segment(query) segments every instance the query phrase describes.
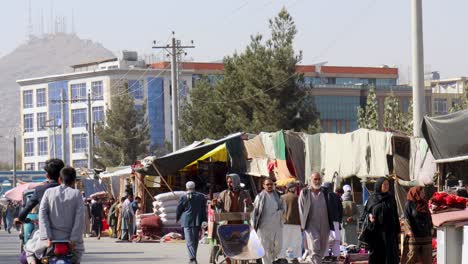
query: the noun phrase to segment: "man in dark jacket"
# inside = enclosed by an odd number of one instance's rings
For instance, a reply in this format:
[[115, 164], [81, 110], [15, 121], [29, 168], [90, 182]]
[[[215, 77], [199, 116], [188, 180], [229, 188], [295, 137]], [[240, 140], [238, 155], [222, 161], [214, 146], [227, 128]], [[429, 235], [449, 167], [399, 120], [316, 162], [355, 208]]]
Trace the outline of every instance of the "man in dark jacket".
[[64, 166], [64, 162], [59, 159], [50, 159], [46, 161], [44, 169], [46, 171], [46, 175], [47, 181], [40, 185], [36, 187], [33, 194], [25, 206], [20, 212], [18, 216], [14, 221], [15, 225], [19, 225], [25, 220], [27, 216], [36, 206], [40, 204], [42, 198], [45, 191], [50, 188], [54, 187], [59, 186], [58, 179], [60, 176], [60, 171]]
[[195, 183], [191, 181], [186, 183], [186, 194], [180, 198], [176, 213], [176, 218], [177, 222], [181, 224], [184, 229], [185, 239], [186, 242], [190, 260], [189, 264], [196, 264], [198, 263], [196, 259], [199, 237], [200, 230], [202, 223], [207, 221], [206, 200], [204, 195], [195, 191]]
[[289, 182], [286, 187], [286, 193], [280, 198], [283, 204], [284, 211], [283, 216], [284, 225], [283, 226], [283, 239], [281, 252], [279, 256], [281, 259], [289, 258], [294, 260], [293, 263], [298, 263], [297, 259], [301, 257], [302, 253], [302, 236], [300, 219], [299, 212], [298, 195], [296, 195], [296, 182]]
[[341, 231], [340, 232], [343, 215], [343, 210], [341, 197], [333, 191], [333, 184], [329, 182], [325, 182], [323, 187], [327, 189], [327, 196], [328, 194], [327, 204], [329, 219], [331, 223], [330, 228], [330, 235], [333, 239], [333, 243], [332, 250], [333, 256], [336, 257], [340, 256]]
[[102, 218], [104, 214], [103, 207], [101, 200], [98, 197], [95, 202], [91, 205], [92, 227], [93, 233], [97, 238], [99, 240], [101, 236], [102, 224]]

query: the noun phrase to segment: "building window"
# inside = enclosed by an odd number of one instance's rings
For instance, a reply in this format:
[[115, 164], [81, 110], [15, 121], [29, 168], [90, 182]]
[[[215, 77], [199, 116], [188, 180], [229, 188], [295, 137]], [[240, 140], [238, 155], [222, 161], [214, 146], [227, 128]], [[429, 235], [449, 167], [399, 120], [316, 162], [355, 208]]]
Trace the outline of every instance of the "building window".
[[41, 88], [36, 90], [36, 105], [37, 107], [41, 107], [46, 106], [46, 93], [45, 88]]
[[24, 132], [33, 132], [34, 130], [34, 114], [25, 114], [24, 117]]
[[73, 147], [72, 152], [75, 153], [83, 153], [87, 152], [87, 135], [85, 134], [77, 134], [72, 136], [72, 141]]
[[48, 155], [48, 141], [47, 137], [39, 137], [38, 139], [37, 137], [38, 154], [39, 156], [43, 156]]
[[91, 83], [92, 91], [93, 95], [93, 99], [98, 100], [103, 100], [103, 82], [101, 81], [96, 81]]
[[397, 80], [395, 79], [376, 79], [376, 86], [396, 86], [397, 84]]
[[44, 170], [45, 164], [46, 166], [46, 162], [39, 162], [38, 165], [38, 170]]
[[37, 113], [36, 120], [37, 118], [37, 131], [42, 131], [46, 130], [46, 121], [47, 113], [43, 112], [44, 113]]
[[434, 100], [434, 110], [435, 114], [447, 114], [447, 99], [437, 98], [435, 99]]
[[87, 112], [85, 108], [81, 108], [83, 109], [73, 109], [72, 112], [72, 126], [73, 128], [78, 127], [86, 127], [87, 123]]
[[102, 122], [104, 119], [104, 107], [102, 106], [98, 106], [100, 107], [94, 107], [92, 108], [93, 114], [93, 122]]
[[24, 109], [28, 108], [32, 108], [33, 106], [33, 91], [31, 90], [25, 90], [27, 91], [23, 91], [23, 107]]
[[71, 98], [74, 99], [85, 99], [87, 95], [86, 86], [86, 84], [84, 83], [80, 83], [78, 84], [71, 84]]
[[84, 159], [80, 159], [82, 160], [74, 160], [73, 163], [73, 167], [78, 168], [87, 168], [88, 166], [88, 160]]
[[26, 171], [34, 171], [35, 169], [35, 164], [33, 163], [24, 163], [24, 167]]
[[34, 139], [32, 138], [27, 138], [29, 139], [24, 139], [24, 149], [25, 151], [24, 156], [27, 157], [34, 156]]
[[129, 92], [134, 95], [134, 98], [137, 99], [143, 99], [144, 94], [143, 91], [143, 81], [141, 80], [129, 80], [128, 82]]

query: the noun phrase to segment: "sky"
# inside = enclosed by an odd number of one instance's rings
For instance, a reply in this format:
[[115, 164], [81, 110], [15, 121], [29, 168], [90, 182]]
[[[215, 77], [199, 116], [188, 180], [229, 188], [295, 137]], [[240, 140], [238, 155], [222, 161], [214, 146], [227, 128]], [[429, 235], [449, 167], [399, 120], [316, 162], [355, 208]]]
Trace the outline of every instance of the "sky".
[[[239, 0], [182, 0], [163, 1], [153, 0], [31, 0], [31, 10], [34, 34], [40, 33], [42, 15], [46, 29], [50, 23], [50, 17], [63, 16], [67, 17], [67, 25], [70, 32], [73, 13], [75, 31], [79, 37], [101, 43], [105, 47], [114, 52], [122, 50], [135, 50], [142, 54], [153, 54], [161, 55], [160, 51], [151, 49], [153, 40], [157, 40], [159, 45], [165, 44], [171, 36], [171, 32], [175, 31], [176, 37], [186, 44], [193, 40], [196, 48], [187, 50], [187, 59], [198, 61], [219, 61], [225, 56], [244, 49], [250, 40], [250, 36], [258, 33], [269, 36], [268, 19], [272, 18], [285, 6], [290, 13], [296, 24], [298, 31], [295, 41], [295, 49], [303, 52], [303, 64], [313, 64], [327, 61], [329, 65], [356, 66], [377, 66], [386, 65], [399, 67], [401, 79], [404, 83], [410, 71], [411, 59], [411, 47], [410, 0], [404, 0]], [[443, 78], [468, 76], [468, 41], [466, 11], [468, 7], [468, 0], [423, 0], [425, 71], [439, 71]], [[0, 57], [9, 53], [17, 46], [27, 40], [29, 0], [17, 0], [15, 1], [2, 1], [0, 12], [0, 34], [3, 38], [0, 42]]]

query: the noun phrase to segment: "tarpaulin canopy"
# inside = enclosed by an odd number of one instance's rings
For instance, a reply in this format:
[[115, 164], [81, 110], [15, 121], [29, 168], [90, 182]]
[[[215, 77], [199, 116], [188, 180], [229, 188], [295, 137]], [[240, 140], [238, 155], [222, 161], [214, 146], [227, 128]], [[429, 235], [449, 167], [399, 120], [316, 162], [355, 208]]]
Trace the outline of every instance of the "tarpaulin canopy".
[[428, 144], [437, 163], [452, 162], [468, 160], [468, 110], [464, 110], [446, 115], [434, 117], [424, 117], [422, 128], [423, 134]]
[[[236, 133], [223, 138], [218, 140], [211, 143], [201, 145], [181, 151], [181, 150], [174, 152], [162, 157], [153, 160], [153, 164], [158, 168], [159, 172], [163, 175], [169, 175], [177, 173], [178, 171], [204, 155], [219, 146], [225, 143], [230, 140], [237, 139], [241, 137], [242, 133]], [[151, 164], [138, 170], [141, 173], [148, 175], [159, 175], [155, 170]]]
[[226, 144], [222, 144], [202, 156], [198, 158], [194, 161], [185, 167], [185, 168], [190, 167], [197, 164], [198, 161], [201, 161], [211, 158], [211, 161], [216, 161], [227, 162], [228, 158], [228, 152], [227, 154]]

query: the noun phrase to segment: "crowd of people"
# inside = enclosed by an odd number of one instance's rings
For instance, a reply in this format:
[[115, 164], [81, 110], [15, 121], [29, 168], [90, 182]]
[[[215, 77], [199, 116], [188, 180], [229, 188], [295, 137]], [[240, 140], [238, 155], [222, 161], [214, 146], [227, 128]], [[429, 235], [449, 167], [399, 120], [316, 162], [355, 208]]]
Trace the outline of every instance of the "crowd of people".
[[[212, 200], [209, 206], [225, 212], [251, 212], [250, 224], [257, 234], [265, 251], [262, 264], [287, 263], [290, 258], [295, 264], [300, 261], [316, 264], [322, 263], [325, 258], [335, 262], [341, 255], [341, 245], [353, 245], [366, 247], [369, 257], [369, 264], [382, 263], [386, 264], [407, 263], [432, 263], [432, 250], [431, 245], [433, 229], [431, 217], [422, 187], [412, 187], [408, 193], [404, 218], [398, 217], [397, 206], [394, 196], [390, 191], [390, 181], [386, 178], [380, 178], [376, 180], [373, 193], [366, 202], [363, 213], [359, 214], [353, 195], [351, 186], [346, 185], [334, 191], [331, 183], [323, 183], [321, 174], [316, 172], [311, 175], [309, 185], [302, 186], [296, 182], [289, 183], [283, 190], [276, 189], [272, 179], [268, 178], [264, 179], [261, 192], [251, 201], [249, 193], [240, 187], [240, 177], [236, 174], [230, 174], [226, 177], [228, 189], [220, 193], [219, 197]], [[196, 254], [200, 228], [207, 218], [205, 196], [195, 191], [195, 183], [187, 182], [187, 194], [181, 198], [177, 210], [177, 219], [184, 228], [190, 264], [197, 263]], [[407, 254], [400, 257], [398, 240], [403, 229], [408, 241]], [[358, 222], [364, 223], [362, 229], [358, 231]], [[228, 224], [237, 224], [232, 221]], [[227, 263], [232, 263], [228, 258]]]
[[[295, 263], [302, 261], [315, 264], [322, 263], [325, 257], [335, 260], [340, 256], [341, 245], [364, 245], [369, 253], [369, 263], [430, 263], [432, 256], [431, 246], [433, 227], [427, 202], [422, 187], [412, 187], [408, 193], [403, 222], [398, 215], [395, 198], [390, 192], [390, 181], [386, 178], [380, 178], [376, 180], [373, 193], [366, 202], [363, 213], [359, 214], [354, 200], [351, 186], [347, 185], [334, 189], [332, 183], [323, 183], [321, 173], [315, 172], [310, 177], [308, 186], [293, 181], [283, 188], [277, 188], [273, 180], [269, 178], [264, 179], [262, 186], [263, 190], [252, 200], [249, 192], [242, 188], [239, 174], [230, 174], [225, 178], [228, 188], [208, 203], [204, 194], [195, 191], [195, 183], [190, 181], [186, 183], [186, 193], [179, 200], [176, 215], [177, 222], [183, 227], [190, 263], [197, 263], [197, 251], [200, 234], [207, 220], [207, 205], [218, 212], [250, 212], [251, 217], [249, 223], [256, 232], [265, 251], [261, 262], [265, 264], [287, 263], [287, 259], [291, 259]], [[47, 182], [37, 187], [33, 195], [21, 210], [12, 202], [0, 210], [5, 228], [9, 233], [14, 226], [19, 226], [38, 205], [39, 228], [24, 247], [26, 263], [39, 263], [45, 248], [50, 246], [52, 240], [69, 240], [74, 254], [74, 263], [79, 263], [84, 250], [83, 237], [90, 236], [99, 239], [103, 230], [108, 229], [109, 234], [120, 242], [129, 242], [136, 234], [136, 215], [140, 213], [141, 198], [129, 194], [117, 200], [100, 198], [87, 199], [81, 191], [75, 189], [76, 171], [58, 159], [47, 160], [45, 167]], [[407, 253], [400, 258], [398, 240], [402, 229], [406, 236], [408, 244]], [[244, 221], [230, 221], [229, 224], [242, 224]], [[358, 221], [363, 223], [362, 229], [358, 231]]]

